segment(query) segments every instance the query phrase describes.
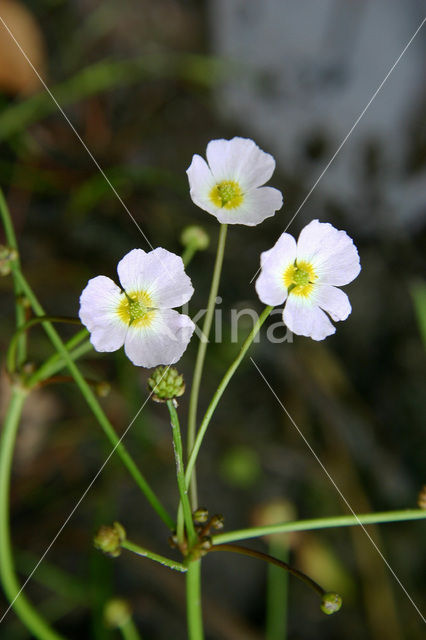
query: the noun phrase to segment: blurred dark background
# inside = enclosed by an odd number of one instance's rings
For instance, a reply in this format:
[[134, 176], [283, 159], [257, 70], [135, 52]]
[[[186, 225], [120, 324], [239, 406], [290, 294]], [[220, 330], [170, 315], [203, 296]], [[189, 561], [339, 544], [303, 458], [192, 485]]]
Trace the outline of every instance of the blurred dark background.
[[[209, 249], [195, 258], [188, 269], [196, 291], [189, 308], [192, 314], [206, 305], [218, 231], [216, 220], [191, 204], [185, 172], [194, 153], [203, 153], [210, 138], [252, 137], [278, 160], [272, 183], [284, 193], [284, 209], [258, 227], [230, 226], [222, 283], [223, 342], [210, 345], [202, 390], [201, 411], [239, 347], [230, 341], [230, 308], [261, 307], [250, 281], [257, 268], [260, 252], [272, 247], [422, 20], [423, 2], [390, 0], [348, 1], [211, 0], [31, 1], [2, 0], [0, 13], [152, 244], [180, 254], [179, 232], [188, 224], [201, 224], [212, 237]], [[296, 337], [291, 344], [269, 344], [264, 337], [253, 351], [254, 358], [356, 512], [415, 507], [424, 476], [424, 447], [425, 232], [426, 136], [424, 74], [425, 40], [422, 29], [288, 230], [296, 235], [314, 217], [346, 229], [361, 253], [362, 275], [347, 289], [354, 312], [324, 344]], [[102, 273], [114, 278], [117, 261], [134, 246], [149, 250], [144, 239], [5, 29], [0, 23], [0, 180], [14, 219], [25, 273], [49, 314], [77, 315], [79, 294], [89, 278]], [[186, 638], [183, 577], [126, 553], [114, 561], [92, 550], [92, 536], [99, 524], [120, 520], [133, 541], [168, 554], [167, 532], [115, 458], [99, 478], [26, 588], [26, 593], [67, 638], [118, 638], [101, 620], [105, 601], [118, 594], [130, 601], [142, 639]], [[249, 360], [233, 379], [210, 427], [199, 461], [200, 501], [213, 512], [222, 512], [227, 530], [260, 523], [270, 502], [280, 501], [290, 520], [348, 513], [343, 502]], [[45, 388], [30, 396], [18, 439], [12, 483], [12, 530], [20, 579], [25, 579], [109, 453], [109, 443], [72, 384]], [[291, 578], [288, 611], [288, 638], [399, 640], [422, 638], [423, 622], [362, 531], [350, 528], [296, 534], [285, 540], [292, 561], [328, 589], [341, 592], [345, 604], [340, 614], [326, 619], [312, 593]], [[266, 568], [259, 561], [218, 553], [204, 561], [203, 588], [207, 638], [236, 640], [264, 639]], [[149, 404], [126, 435], [126, 445], [170, 511], [176, 506], [173, 456], [166, 408]], [[138, 370], [120, 353], [85, 357], [80, 366], [88, 377], [111, 382], [112, 392], [102, 403], [118, 432], [123, 432], [145, 399], [148, 370]], [[418, 606], [425, 602], [424, 523], [385, 524], [367, 529]], [[2, 355], [14, 330], [11, 279], [0, 279], [0, 337]], [[41, 363], [52, 351], [40, 328], [31, 332], [30, 359]], [[30, 636], [12, 611], [2, 624], [2, 637], [18, 640]], [[189, 382], [197, 345], [194, 339], [179, 366]], [[0, 406], [6, 406], [9, 385], [3, 376]], [[272, 542], [254, 540], [251, 545], [264, 551]], [[183, 423], [187, 408], [187, 397], [179, 404]], [[251, 327], [241, 322], [240, 343]], [[60, 327], [65, 338], [73, 333]]]

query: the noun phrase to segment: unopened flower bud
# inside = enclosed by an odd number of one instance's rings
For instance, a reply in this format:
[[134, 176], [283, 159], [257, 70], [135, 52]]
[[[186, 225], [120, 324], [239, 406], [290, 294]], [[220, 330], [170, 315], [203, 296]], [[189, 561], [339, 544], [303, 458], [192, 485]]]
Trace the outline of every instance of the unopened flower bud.
[[209, 517], [209, 513], [207, 509], [204, 507], [201, 507], [197, 508], [193, 513], [193, 521], [199, 524], [203, 524], [207, 522]]
[[118, 557], [121, 553], [121, 544], [126, 538], [126, 533], [124, 528], [119, 522], [114, 522], [112, 526], [108, 526], [102, 525], [95, 536], [94, 541], [94, 547], [112, 557]]
[[201, 555], [205, 555], [212, 547], [212, 540], [210, 536], [205, 536], [203, 537], [202, 537], [198, 546], [201, 553]]
[[190, 246], [197, 250], [205, 250], [208, 246], [210, 242], [210, 238], [206, 232], [202, 227], [196, 225], [192, 225], [187, 227], [182, 231], [180, 240], [181, 240], [182, 245], [186, 247]]
[[182, 396], [185, 390], [185, 385], [183, 377], [175, 368], [172, 367], [158, 366], [148, 380], [148, 386], [153, 392], [152, 398], [157, 402], [166, 402], [169, 400], [173, 400], [178, 397]]
[[118, 628], [122, 626], [127, 622], [131, 615], [131, 609], [127, 601], [119, 598], [115, 598], [108, 601], [105, 606], [104, 611], [104, 618], [107, 625], [112, 628]]
[[418, 497], [418, 505], [420, 509], [426, 509], [426, 485], [424, 485], [420, 491]]
[[222, 514], [217, 514], [213, 515], [210, 522], [210, 526], [214, 529], [218, 530], [223, 529], [224, 525], [224, 518]]
[[322, 598], [321, 609], [325, 614], [330, 615], [340, 610], [342, 603], [342, 599], [340, 595], [334, 592], [329, 592], [324, 594]]
[[105, 397], [110, 393], [111, 389], [111, 387], [109, 383], [105, 381], [101, 381], [97, 383], [95, 387], [95, 391], [98, 397], [104, 398]]
[[11, 270], [11, 263], [18, 258], [18, 253], [16, 249], [4, 245], [0, 245], [0, 276], [6, 276], [10, 274]]

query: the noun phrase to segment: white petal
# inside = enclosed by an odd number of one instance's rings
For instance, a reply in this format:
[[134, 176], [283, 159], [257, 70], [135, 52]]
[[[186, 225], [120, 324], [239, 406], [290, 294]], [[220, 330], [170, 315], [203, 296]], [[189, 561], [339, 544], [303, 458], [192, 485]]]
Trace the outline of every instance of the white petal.
[[82, 322], [91, 333], [90, 340], [96, 350], [110, 352], [119, 349], [123, 344], [128, 325], [123, 322], [117, 314], [117, 310], [124, 297], [118, 286], [109, 278], [104, 276], [98, 276], [90, 280], [80, 296], [80, 305], [79, 316]]
[[241, 224], [248, 226], [255, 226], [260, 223], [265, 219], [274, 215], [276, 211], [282, 207], [283, 199], [280, 191], [271, 187], [260, 187], [244, 193], [244, 198], [240, 207], [233, 209], [221, 208], [217, 209], [215, 214], [220, 223]]
[[317, 220], [313, 220], [301, 231], [297, 245], [297, 260], [305, 260], [312, 263], [319, 277], [318, 282], [339, 286], [347, 284], [353, 280], [360, 272], [359, 254], [352, 240], [344, 231], [335, 229], [330, 223], [321, 223]]
[[294, 262], [296, 255], [296, 243], [293, 237], [289, 234], [283, 233], [278, 240], [272, 249], [261, 254], [261, 273], [256, 282], [256, 290], [261, 301], [267, 304], [276, 306], [283, 303], [287, 297], [287, 289], [284, 284], [283, 277], [285, 270]]
[[190, 299], [194, 291], [189, 277], [185, 274], [182, 259], [178, 256], [162, 248], [158, 248], [148, 253], [138, 253], [142, 250], [135, 249], [122, 259], [117, 268], [122, 286], [129, 293], [136, 291], [145, 291], [151, 298], [153, 306], [160, 308], [169, 308], [181, 306]]
[[206, 154], [209, 165], [216, 182], [224, 180], [234, 180], [238, 182], [244, 191], [265, 184], [271, 177], [275, 168], [275, 161], [273, 156], [263, 151], [250, 139], [235, 137], [230, 140], [214, 140], [208, 143]]
[[130, 326], [125, 339], [125, 353], [135, 365], [150, 368], [161, 364], [167, 365], [176, 363], [185, 351], [195, 329], [195, 325], [189, 317], [170, 309], [157, 311], [151, 325], [147, 327], [137, 327]]
[[145, 251], [137, 248], [132, 250], [123, 257], [119, 262], [117, 266], [117, 270], [121, 285], [125, 291], [130, 292], [139, 290], [140, 280], [140, 274], [143, 270], [146, 255], [147, 255]]
[[215, 214], [216, 208], [210, 198], [210, 193], [217, 182], [214, 178], [205, 160], [198, 155], [194, 155], [190, 166], [187, 171], [190, 189], [190, 194], [191, 198], [196, 205], [210, 213]]
[[284, 323], [294, 334], [309, 337], [317, 341], [322, 340], [328, 336], [334, 334], [336, 329], [331, 323], [327, 315], [309, 299], [290, 294], [285, 306], [283, 316]]
[[334, 321], [341, 321], [347, 319], [347, 318], [351, 312], [351, 306], [347, 295], [339, 289], [333, 286], [320, 284], [314, 287], [313, 298], [317, 305], [329, 314]]

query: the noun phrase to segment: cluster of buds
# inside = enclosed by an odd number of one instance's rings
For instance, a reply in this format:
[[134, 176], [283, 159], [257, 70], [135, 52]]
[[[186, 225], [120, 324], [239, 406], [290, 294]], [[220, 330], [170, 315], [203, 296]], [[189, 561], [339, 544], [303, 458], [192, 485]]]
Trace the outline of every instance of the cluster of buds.
[[215, 514], [210, 517], [207, 509], [203, 507], [199, 507], [193, 514], [193, 518], [194, 526], [199, 538], [199, 544], [193, 549], [192, 554], [200, 557], [207, 554], [210, 550], [212, 546], [212, 540], [210, 535], [211, 529], [218, 530], [222, 529], [224, 526], [224, 518], [222, 514]]
[[95, 548], [112, 557], [118, 557], [121, 553], [121, 544], [126, 538], [126, 532], [123, 526], [118, 522], [114, 522], [112, 526], [101, 525], [93, 540]]
[[176, 398], [182, 396], [185, 390], [185, 383], [183, 377], [175, 368], [172, 367], [158, 366], [148, 380], [148, 386], [152, 393], [152, 397], [154, 401], [162, 403], [172, 400], [175, 405], [177, 405]]

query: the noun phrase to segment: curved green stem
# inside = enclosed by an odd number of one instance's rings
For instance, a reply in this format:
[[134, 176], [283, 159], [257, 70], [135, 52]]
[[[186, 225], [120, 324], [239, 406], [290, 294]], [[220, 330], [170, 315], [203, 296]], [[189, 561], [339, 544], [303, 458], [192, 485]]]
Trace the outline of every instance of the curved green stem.
[[71, 318], [59, 316], [41, 316], [32, 318], [20, 326], [12, 337], [9, 346], [6, 359], [8, 372], [13, 373], [16, 369], [15, 364], [15, 355], [18, 342], [23, 333], [36, 324], [46, 321], [58, 323], [68, 323], [81, 325], [81, 321], [75, 318]]
[[[42, 325], [56, 350], [60, 353], [64, 360], [79, 389], [113, 447], [155, 511], [167, 526], [171, 529], [175, 529], [175, 523], [158, 499], [119, 438], [102, 409], [95, 395], [75, 364], [60, 337], [51, 323], [45, 320]], [[45, 316], [44, 311], [22, 273], [17, 271], [17, 279], [37, 316]]]
[[360, 514], [356, 516], [337, 516], [328, 518], [310, 519], [271, 525], [238, 530], [223, 533], [215, 535], [212, 538], [214, 545], [226, 543], [268, 535], [298, 531], [315, 530], [336, 527], [396, 522], [426, 519], [426, 510], [419, 509], [403, 510], [373, 513], [369, 514]]
[[[30, 388], [35, 386], [41, 381], [54, 375], [66, 366], [66, 363], [61, 354], [55, 351], [26, 381], [26, 385]], [[88, 335], [87, 329], [83, 329], [64, 344], [71, 357], [74, 361], [94, 348], [88, 339], [82, 345], [81, 343]]]
[[221, 544], [219, 545], [214, 545], [209, 552], [214, 551], [227, 551], [259, 559], [265, 561], [282, 569], [288, 572], [292, 575], [298, 578], [317, 593], [321, 597], [327, 592], [317, 583], [308, 576], [299, 570], [291, 566], [285, 562], [262, 552], [232, 544]]
[[[6, 241], [9, 247], [18, 251], [18, 247], [14, 230], [9, 210], [2, 191], [0, 188], [0, 217], [2, 221], [5, 232]], [[23, 303], [22, 294], [22, 290], [16, 276], [16, 272], [20, 270], [19, 256], [14, 262], [15, 266], [12, 270], [12, 274], [14, 286], [15, 298], [16, 320], [16, 325], [18, 328], [25, 323], [26, 319], [25, 309]], [[19, 365], [25, 361], [26, 355], [26, 336], [22, 335], [19, 341], [18, 348], [18, 361]]]
[[189, 640], [204, 640], [201, 595], [201, 559], [189, 561], [186, 577], [187, 616], [188, 636]]
[[172, 560], [164, 556], [157, 554], [138, 545], [133, 543], [126, 539], [127, 540], [122, 541], [120, 545], [121, 547], [138, 555], [142, 557], [146, 557], [167, 567], [181, 572], [186, 573], [188, 569], [186, 565], [177, 561]]
[[[6, 595], [18, 616], [32, 633], [41, 640], [63, 640], [63, 636], [54, 631], [33, 607], [23, 594], [16, 577], [12, 555], [9, 518], [9, 501], [10, 477], [15, 440], [26, 395], [26, 391], [19, 388], [14, 388], [4, 424], [0, 445], [0, 574], [3, 587]], [[5, 616], [6, 612], [0, 622]]]
[[197, 541], [197, 535], [195, 531], [192, 516], [185, 479], [184, 468], [182, 443], [179, 420], [177, 412], [172, 400], [167, 400], [167, 406], [169, 410], [172, 429], [173, 441], [176, 464], [176, 468], [177, 480], [180, 498], [183, 509], [183, 519], [178, 518], [177, 531], [178, 543], [184, 544], [184, 523], [186, 530], [190, 547]]
[[[188, 425], [187, 448], [188, 457], [191, 453], [194, 445], [196, 432], [197, 414], [198, 400], [202, 374], [208, 341], [212, 323], [214, 310], [218, 291], [222, 267], [227, 233], [227, 224], [222, 224], [220, 230], [216, 258], [206, 313], [203, 325], [202, 334], [199, 344], [191, 389], [188, 414]], [[195, 464], [191, 469], [189, 486], [191, 503], [193, 510], [197, 508], [197, 486]]]
[[244, 342], [238, 355], [228, 369], [221, 381], [210, 403], [204, 416], [197, 434], [195, 442], [191, 451], [186, 470], [185, 477], [187, 485], [189, 484], [192, 471], [195, 466], [198, 453], [208, 426], [218, 403], [231, 379], [244, 357], [263, 324], [271, 312], [273, 308], [272, 306], [267, 306], [255, 324], [252, 330]]

